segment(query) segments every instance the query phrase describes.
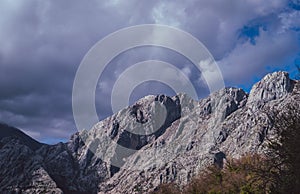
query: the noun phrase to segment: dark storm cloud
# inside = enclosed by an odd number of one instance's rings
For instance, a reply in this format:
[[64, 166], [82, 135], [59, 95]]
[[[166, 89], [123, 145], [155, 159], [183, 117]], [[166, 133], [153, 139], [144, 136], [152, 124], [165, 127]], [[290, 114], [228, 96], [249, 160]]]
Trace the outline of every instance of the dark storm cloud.
[[[205, 44], [219, 63], [226, 82], [234, 85], [241, 82], [247, 84], [252, 75], [257, 75], [261, 76], [267, 72], [266, 67], [272, 65], [279, 67], [287, 58], [291, 58], [299, 52], [299, 31], [295, 30], [300, 27], [299, 14], [295, 1], [274, 0], [256, 1], [251, 0], [241, 1], [237, 0], [228, 2], [199, 0], [179, 1], [152, 1], [92, 0], [88, 1], [76, 0], [39, 0], [17, 1], [3, 0], [0, 7], [0, 121], [19, 127], [34, 137], [44, 141], [68, 138], [76, 129], [73, 119], [71, 101], [73, 80], [80, 62], [89, 49], [99, 40], [110, 33], [121, 28], [139, 24], [150, 23], [166, 24], [180, 28], [189, 32]], [[200, 75], [191, 65], [177, 59], [174, 54], [166, 57], [168, 51], [162, 54], [157, 49], [145, 52], [132, 52], [121, 57], [122, 61], [116, 60], [112, 67], [108, 69], [98, 86], [97, 109], [99, 115], [105, 117], [111, 113], [109, 98], [112, 85], [124, 68], [137, 61], [148, 59], [155, 55], [158, 59], [166, 60], [182, 69], [191, 80], [198, 83], [200, 90], [206, 87]], [[149, 57], [141, 58], [137, 54], [145, 54]], [[256, 34], [251, 34], [251, 28], [255, 28]], [[141, 89], [137, 89], [138, 94], [132, 96], [140, 96]], [[160, 91], [161, 85], [157, 85], [156, 91]], [[242, 29], [250, 29], [250, 34]], [[144, 84], [146, 88], [150, 84]]]
[[[2, 122], [6, 122], [21, 128], [35, 137], [46, 142], [48, 138], [58, 137], [63, 138], [68, 138], [71, 133], [75, 132], [76, 128], [73, 121], [71, 104], [72, 86], [77, 67], [85, 54], [91, 46], [106, 35], [122, 27], [127, 26], [129, 22], [136, 22], [133, 20], [140, 18], [133, 15], [133, 7], [126, 9], [126, 3], [121, 10], [111, 1], [89, 1], [85, 2], [81, 1], [3, 1], [0, 7], [1, 11], [0, 24], [1, 29], [0, 36], [1, 43], [0, 54], [1, 67], [0, 76], [0, 86], [1, 90], [0, 97], [0, 118]], [[104, 112], [108, 112], [107, 108], [99, 108]]]

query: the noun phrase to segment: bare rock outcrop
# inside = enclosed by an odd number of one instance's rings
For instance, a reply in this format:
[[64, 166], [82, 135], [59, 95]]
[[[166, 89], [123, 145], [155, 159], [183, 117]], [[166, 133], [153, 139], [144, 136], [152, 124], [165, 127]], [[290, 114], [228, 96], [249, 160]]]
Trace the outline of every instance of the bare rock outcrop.
[[222, 167], [224, 160], [228, 157], [238, 158], [246, 153], [261, 153], [265, 151], [265, 138], [275, 135], [271, 128], [273, 124], [267, 115], [277, 110], [284, 111], [287, 105], [300, 102], [300, 81], [291, 80], [286, 72], [277, 72], [265, 76], [261, 81], [254, 85], [249, 95], [241, 89], [233, 88], [225, 88], [198, 101], [192, 99], [185, 94], [178, 94], [173, 97], [162, 95], [145, 97], [95, 125], [92, 129], [81, 131], [73, 135], [68, 143], [60, 143], [53, 146], [34, 144], [38, 147], [31, 147], [31, 140], [25, 143], [10, 137], [2, 137], [0, 145], [0, 191], [11, 193], [15, 191], [21, 191], [25, 193], [38, 193], [43, 190], [50, 193], [146, 193], [155, 189], [159, 184], [174, 181], [184, 186], [191, 178], [209, 165], [214, 163]]

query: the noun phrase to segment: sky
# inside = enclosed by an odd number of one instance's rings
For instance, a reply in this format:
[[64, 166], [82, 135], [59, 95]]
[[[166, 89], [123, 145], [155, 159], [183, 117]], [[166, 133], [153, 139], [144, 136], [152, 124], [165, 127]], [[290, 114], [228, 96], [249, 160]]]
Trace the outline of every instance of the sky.
[[[191, 34], [204, 44], [216, 61], [222, 73], [226, 86], [240, 87], [249, 92], [251, 86], [269, 72], [282, 70], [290, 73], [291, 77], [296, 75], [295, 64], [300, 64], [300, 0], [294, 0], [185, 0], [146, 1], [138, 0], [91, 0], [87, 1], [79, 0], [0, 0], [0, 121], [19, 128], [32, 137], [42, 142], [52, 144], [61, 141], [67, 141], [71, 135], [77, 131], [74, 121], [72, 109], [72, 88], [76, 72], [84, 56], [96, 43], [109, 34], [126, 27], [143, 24], [162, 24], [178, 28]], [[195, 87], [200, 98], [206, 97], [209, 93], [208, 88], [201, 78], [201, 73], [194, 65], [181, 55], [171, 50], [149, 46], [129, 50], [117, 56], [107, 66], [99, 79], [96, 91], [96, 107], [99, 120], [106, 118], [112, 114], [110, 99], [112, 88], [119, 75], [132, 65], [138, 62], [146, 60], [158, 60], [165, 61], [179, 68], [191, 81]], [[176, 94], [168, 85], [155, 81], [148, 81], [137, 86], [132, 93], [130, 99], [131, 104], [138, 99], [146, 95], [164, 93], [170, 95]], [[163, 71], [164, 76], [174, 76]]]

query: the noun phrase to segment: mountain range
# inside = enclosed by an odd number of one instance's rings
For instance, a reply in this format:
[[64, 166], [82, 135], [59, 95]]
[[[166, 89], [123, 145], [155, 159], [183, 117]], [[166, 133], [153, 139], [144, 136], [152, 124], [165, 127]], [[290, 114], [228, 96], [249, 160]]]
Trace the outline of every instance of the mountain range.
[[162, 183], [174, 182], [180, 185], [185, 185], [196, 175], [213, 163], [222, 168], [227, 157], [238, 158], [248, 153], [263, 153], [266, 149], [266, 138], [276, 137], [276, 132], [272, 128], [273, 123], [268, 115], [277, 111], [286, 111], [286, 107], [293, 104], [299, 107], [300, 97], [300, 82], [289, 78], [289, 74], [285, 72], [275, 72], [267, 75], [260, 81], [253, 86], [249, 94], [238, 88], [225, 88], [211, 94], [207, 97], [198, 101], [191, 98], [185, 94], [181, 94], [171, 97], [165, 95], [147, 96], [128, 107], [94, 125], [91, 130], [83, 130], [73, 134], [68, 142], [51, 145], [40, 143], [19, 130], [4, 124], [0, 124], [0, 193], [126, 193], [145, 193], [153, 191]]

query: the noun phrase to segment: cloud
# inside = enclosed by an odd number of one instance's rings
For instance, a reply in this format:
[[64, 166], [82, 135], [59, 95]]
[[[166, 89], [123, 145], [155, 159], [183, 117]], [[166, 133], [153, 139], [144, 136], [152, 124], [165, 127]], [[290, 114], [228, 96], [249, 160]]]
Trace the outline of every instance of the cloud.
[[224, 78], [233, 84], [237, 84], [245, 82], [253, 77], [253, 75], [258, 76], [263, 76], [266, 72], [266, 66], [276, 66], [283, 65], [286, 59], [291, 56], [296, 55], [299, 50], [299, 44], [294, 40], [298, 38], [295, 33], [279, 34], [275, 36], [270, 35], [270, 33], [264, 31], [260, 31], [260, 35], [256, 40], [256, 44], [254, 45], [249, 42], [247, 42], [240, 44], [231, 51], [230, 54], [218, 62], [222, 70]]
[[[223, 72], [226, 83], [234, 84], [241, 83], [248, 83], [252, 76], [261, 76], [265, 73], [268, 66], [280, 67], [289, 58], [293, 57], [299, 53], [299, 12], [296, 1], [278, 0], [213, 1], [199, 0], [150, 1], [92, 0], [84, 2], [79, 0], [52, 1], [48, 0], [38, 1], [2, 0], [0, 9], [0, 121], [19, 127], [33, 135], [40, 140], [45, 141], [56, 139], [67, 139], [76, 129], [73, 119], [71, 103], [73, 80], [81, 60], [91, 47], [98, 41], [107, 35], [121, 28], [146, 23], [154, 23], [170, 25], [185, 30], [203, 42], [218, 62]], [[181, 55], [159, 48], [150, 48], [142, 49], [138, 48], [121, 54], [109, 64], [100, 78], [96, 95], [96, 102], [98, 114], [101, 119], [111, 114], [110, 99], [110, 94], [114, 83], [122, 72], [131, 65], [144, 60], [156, 59], [168, 62], [175, 65], [185, 73], [197, 87], [198, 95], [203, 97], [208, 94], [207, 87], [201, 77], [201, 73]], [[141, 96], [142, 89], [136, 89], [134, 96]], [[143, 86], [164, 87], [148, 83]], [[152, 91], [164, 91], [154, 87]], [[158, 34], [157, 38], [163, 38], [163, 34]], [[257, 34], [251, 33], [255, 27]], [[168, 72], [165, 76], [172, 76]]]

